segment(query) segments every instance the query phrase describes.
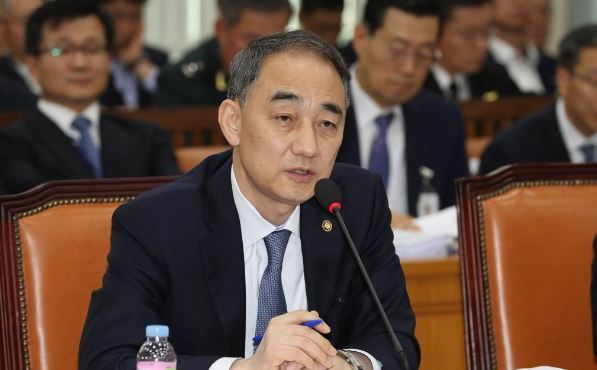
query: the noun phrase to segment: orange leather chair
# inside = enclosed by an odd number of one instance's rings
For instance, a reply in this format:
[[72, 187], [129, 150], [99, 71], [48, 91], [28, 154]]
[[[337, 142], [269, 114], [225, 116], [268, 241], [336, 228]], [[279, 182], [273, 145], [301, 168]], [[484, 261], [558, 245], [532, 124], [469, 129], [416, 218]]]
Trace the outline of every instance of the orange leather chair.
[[597, 229], [597, 164], [538, 164], [511, 166], [485, 177], [473, 177], [459, 180], [457, 184], [457, 198], [461, 267], [466, 334], [467, 362], [469, 369], [513, 369], [547, 365], [568, 369], [597, 369], [593, 356], [590, 299], [591, 262], [593, 256], [592, 241]]
[[218, 145], [212, 146], [203, 146], [181, 147], [175, 149], [175, 154], [178, 165], [182, 172], [182, 173], [186, 173], [201, 162], [207, 157], [224, 151], [230, 149], [230, 146]]
[[89, 302], [91, 291], [101, 286], [101, 279], [106, 269], [106, 257], [108, 252], [112, 213], [116, 207], [142, 192], [164, 183], [171, 182], [173, 177], [100, 180], [64, 181], [49, 183], [18, 195], [0, 197], [0, 369], [13, 370], [49, 370], [76, 369], [79, 341]]

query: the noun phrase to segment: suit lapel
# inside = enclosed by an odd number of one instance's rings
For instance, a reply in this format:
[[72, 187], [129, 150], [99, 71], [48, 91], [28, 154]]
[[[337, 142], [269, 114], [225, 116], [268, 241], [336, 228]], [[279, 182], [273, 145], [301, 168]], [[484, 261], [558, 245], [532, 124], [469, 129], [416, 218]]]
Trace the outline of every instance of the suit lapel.
[[[324, 319], [333, 301], [339, 298], [336, 289], [338, 285], [336, 280], [341, 276], [339, 269], [342, 255], [346, 250], [347, 246], [337, 220], [317, 204], [314, 198], [301, 205], [301, 216], [300, 223], [301, 243], [306, 290], [309, 310], [317, 310]], [[332, 223], [331, 231], [324, 231], [323, 224], [326, 220]]]
[[93, 177], [93, 173], [70, 138], [65, 135], [56, 125], [53, 121], [37, 110], [33, 116], [26, 121], [26, 124], [29, 128], [38, 144], [39, 149], [47, 153], [42, 155], [47, 158], [54, 158], [56, 162], [60, 164], [60, 168], [64, 171], [64, 178], [88, 178]]
[[546, 157], [550, 157], [550, 161], [555, 161], [570, 162], [571, 160], [558, 125], [555, 105], [552, 105], [547, 112], [546, 121], [546, 128], [545, 132], [546, 138], [544, 147], [548, 149], [545, 154]]
[[231, 166], [231, 159], [226, 164], [220, 167], [206, 186], [205, 205], [202, 213], [206, 224], [212, 233], [206, 240], [201, 241], [200, 246], [204, 260], [209, 289], [227, 341], [230, 353], [242, 357], [244, 353], [244, 335], [238, 335], [245, 332], [245, 279], [244, 256], [239, 217], [233, 200], [230, 176]]
[[126, 133], [113, 118], [101, 114], [100, 121], [101, 154], [104, 177], [122, 177], [127, 176], [129, 172], [127, 169], [130, 164], [129, 160], [136, 157], [139, 153], [135, 153], [136, 147], [136, 138], [126, 135]]

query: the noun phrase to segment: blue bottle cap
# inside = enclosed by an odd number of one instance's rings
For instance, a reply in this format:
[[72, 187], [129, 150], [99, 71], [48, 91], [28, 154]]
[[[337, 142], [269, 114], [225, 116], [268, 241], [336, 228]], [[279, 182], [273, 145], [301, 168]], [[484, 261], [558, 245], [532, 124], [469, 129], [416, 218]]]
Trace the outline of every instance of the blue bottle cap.
[[146, 326], [146, 336], [149, 337], [168, 337], [169, 335], [169, 327], [165, 325], [150, 325]]

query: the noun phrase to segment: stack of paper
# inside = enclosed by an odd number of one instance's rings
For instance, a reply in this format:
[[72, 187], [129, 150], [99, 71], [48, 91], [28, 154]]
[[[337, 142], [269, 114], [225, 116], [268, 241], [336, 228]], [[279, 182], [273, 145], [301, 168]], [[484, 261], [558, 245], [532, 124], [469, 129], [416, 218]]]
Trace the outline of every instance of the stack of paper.
[[454, 246], [457, 235], [457, 223], [455, 207], [450, 207], [436, 213], [416, 219], [415, 222], [421, 231], [407, 231], [399, 229], [394, 229], [394, 243], [397, 253], [402, 260], [437, 258], [445, 257], [455, 252]]

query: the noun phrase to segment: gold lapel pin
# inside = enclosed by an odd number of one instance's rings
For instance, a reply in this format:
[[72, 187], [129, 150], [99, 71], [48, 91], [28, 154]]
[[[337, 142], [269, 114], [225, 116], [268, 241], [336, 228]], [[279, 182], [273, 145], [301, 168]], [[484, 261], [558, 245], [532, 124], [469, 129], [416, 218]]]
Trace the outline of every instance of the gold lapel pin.
[[322, 229], [326, 232], [330, 232], [332, 229], [333, 225], [331, 221], [326, 219], [322, 223]]

